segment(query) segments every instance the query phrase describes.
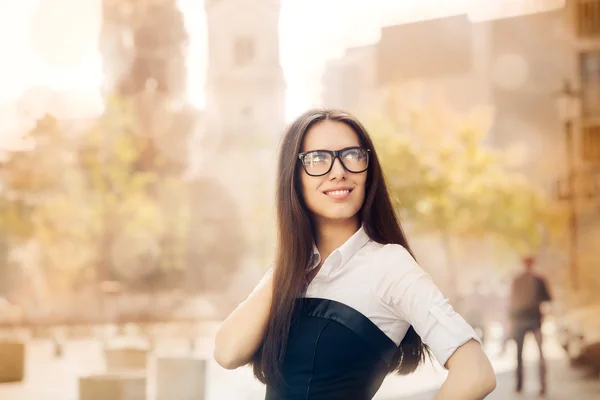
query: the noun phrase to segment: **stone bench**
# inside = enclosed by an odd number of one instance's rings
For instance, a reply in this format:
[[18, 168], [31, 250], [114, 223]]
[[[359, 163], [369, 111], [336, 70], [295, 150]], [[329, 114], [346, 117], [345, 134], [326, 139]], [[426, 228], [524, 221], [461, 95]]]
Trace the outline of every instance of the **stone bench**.
[[106, 367], [107, 371], [134, 370], [142, 371], [147, 369], [148, 363], [148, 350], [141, 347], [108, 347], [104, 349]]
[[119, 372], [117, 373], [109, 373], [84, 376], [79, 378], [79, 393], [78, 400], [146, 400], [146, 375], [142, 372]]
[[206, 382], [207, 360], [183, 357], [166, 357], [156, 359], [156, 400], [205, 400], [206, 396]]
[[0, 343], [0, 383], [18, 382], [22, 381], [24, 377], [25, 357], [25, 343], [18, 341], [1, 340]]

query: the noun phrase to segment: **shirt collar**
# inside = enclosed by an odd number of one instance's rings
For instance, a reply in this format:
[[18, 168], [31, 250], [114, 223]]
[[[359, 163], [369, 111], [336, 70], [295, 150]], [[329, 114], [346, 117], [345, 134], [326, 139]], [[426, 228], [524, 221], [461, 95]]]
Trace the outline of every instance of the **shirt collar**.
[[361, 248], [370, 240], [362, 225], [357, 232], [352, 236], [341, 246], [337, 249], [341, 255], [341, 263], [338, 265], [341, 266], [348, 262], [356, 253]]
[[311, 271], [315, 269], [319, 264], [321, 260], [321, 258], [320, 254], [316, 245], [313, 240], [313, 244], [312, 248], [313, 248], [311, 257], [309, 261], [308, 271]]
[[[349, 261], [355, 253], [367, 243], [370, 239], [365, 231], [363, 226], [361, 226], [358, 231], [354, 234], [342, 245], [335, 250], [332, 255], [337, 252], [340, 257], [340, 262], [333, 266], [335, 268], [339, 268]], [[310, 271], [317, 267], [321, 261], [321, 257], [317, 247], [313, 240], [313, 253], [310, 260], [308, 270]]]

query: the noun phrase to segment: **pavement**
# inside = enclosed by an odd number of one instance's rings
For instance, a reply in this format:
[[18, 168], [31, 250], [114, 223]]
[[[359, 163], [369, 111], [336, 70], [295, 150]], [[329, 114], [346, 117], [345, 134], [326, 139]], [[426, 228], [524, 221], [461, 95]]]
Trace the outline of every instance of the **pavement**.
[[[45, 340], [33, 340], [28, 343], [26, 366], [26, 380], [16, 384], [0, 384], [0, 400], [77, 400], [78, 376], [104, 371], [103, 347], [99, 341], [91, 339], [69, 341], [65, 346], [63, 355], [59, 358], [54, 358], [52, 342]], [[252, 375], [250, 368], [243, 368], [233, 371], [221, 369], [212, 359], [212, 338], [200, 338], [192, 355], [188, 340], [158, 340], [155, 349], [155, 355], [185, 355], [208, 359], [206, 400], [264, 400], [264, 388]], [[544, 344], [549, 365], [549, 389], [546, 399], [559, 400], [600, 400], [600, 379], [587, 377], [584, 372], [567, 366], [562, 349], [549, 337]], [[537, 356], [535, 343], [531, 337], [525, 344], [526, 379], [524, 392], [519, 395], [514, 395], [514, 346], [510, 344], [505, 355], [498, 355], [498, 345], [493, 343], [486, 346], [486, 351], [490, 357], [498, 378], [498, 387], [488, 400], [535, 399], [538, 389], [535, 367]], [[431, 400], [448, 373], [438, 364], [428, 363], [411, 376], [388, 376], [374, 400]], [[153, 380], [148, 380], [148, 400], [154, 399]], [[153, 376], [153, 366], [151, 362], [147, 376]]]
[[[600, 400], [600, 378], [592, 375], [587, 371], [570, 367], [567, 360], [552, 360], [548, 365], [548, 384], [546, 397], [538, 397], [539, 385], [537, 379], [537, 369], [535, 363], [531, 363], [526, 367], [524, 388], [520, 395], [514, 392], [515, 383], [514, 374], [512, 370], [497, 374], [497, 387], [495, 391], [485, 398], [488, 400], [538, 400], [542, 399], [553, 400]], [[390, 397], [380, 400], [432, 400], [435, 394], [434, 390], [413, 395], [396, 397]]]

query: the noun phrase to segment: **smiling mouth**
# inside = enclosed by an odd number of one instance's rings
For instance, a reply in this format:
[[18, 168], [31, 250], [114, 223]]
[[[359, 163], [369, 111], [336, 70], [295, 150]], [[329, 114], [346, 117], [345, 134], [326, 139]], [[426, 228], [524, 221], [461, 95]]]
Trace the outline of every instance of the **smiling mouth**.
[[349, 196], [349, 195], [352, 191], [352, 189], [342, 189], [338, 190], [334, 190], [323, 192], [323, 193], [329, 197], [340, 200], [340, 199], [344, 199]]

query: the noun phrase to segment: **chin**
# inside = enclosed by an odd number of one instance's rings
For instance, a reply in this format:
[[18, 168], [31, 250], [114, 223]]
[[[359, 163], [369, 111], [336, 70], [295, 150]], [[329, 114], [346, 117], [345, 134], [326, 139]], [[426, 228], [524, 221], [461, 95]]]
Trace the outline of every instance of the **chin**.
[[358, 218], [358, 211], [341, 211], [339, 212], [325, 212], [320, 214], [321, 218], [325, 220], [331, 221], [340, 222], [347, 220], [353, 220]]

